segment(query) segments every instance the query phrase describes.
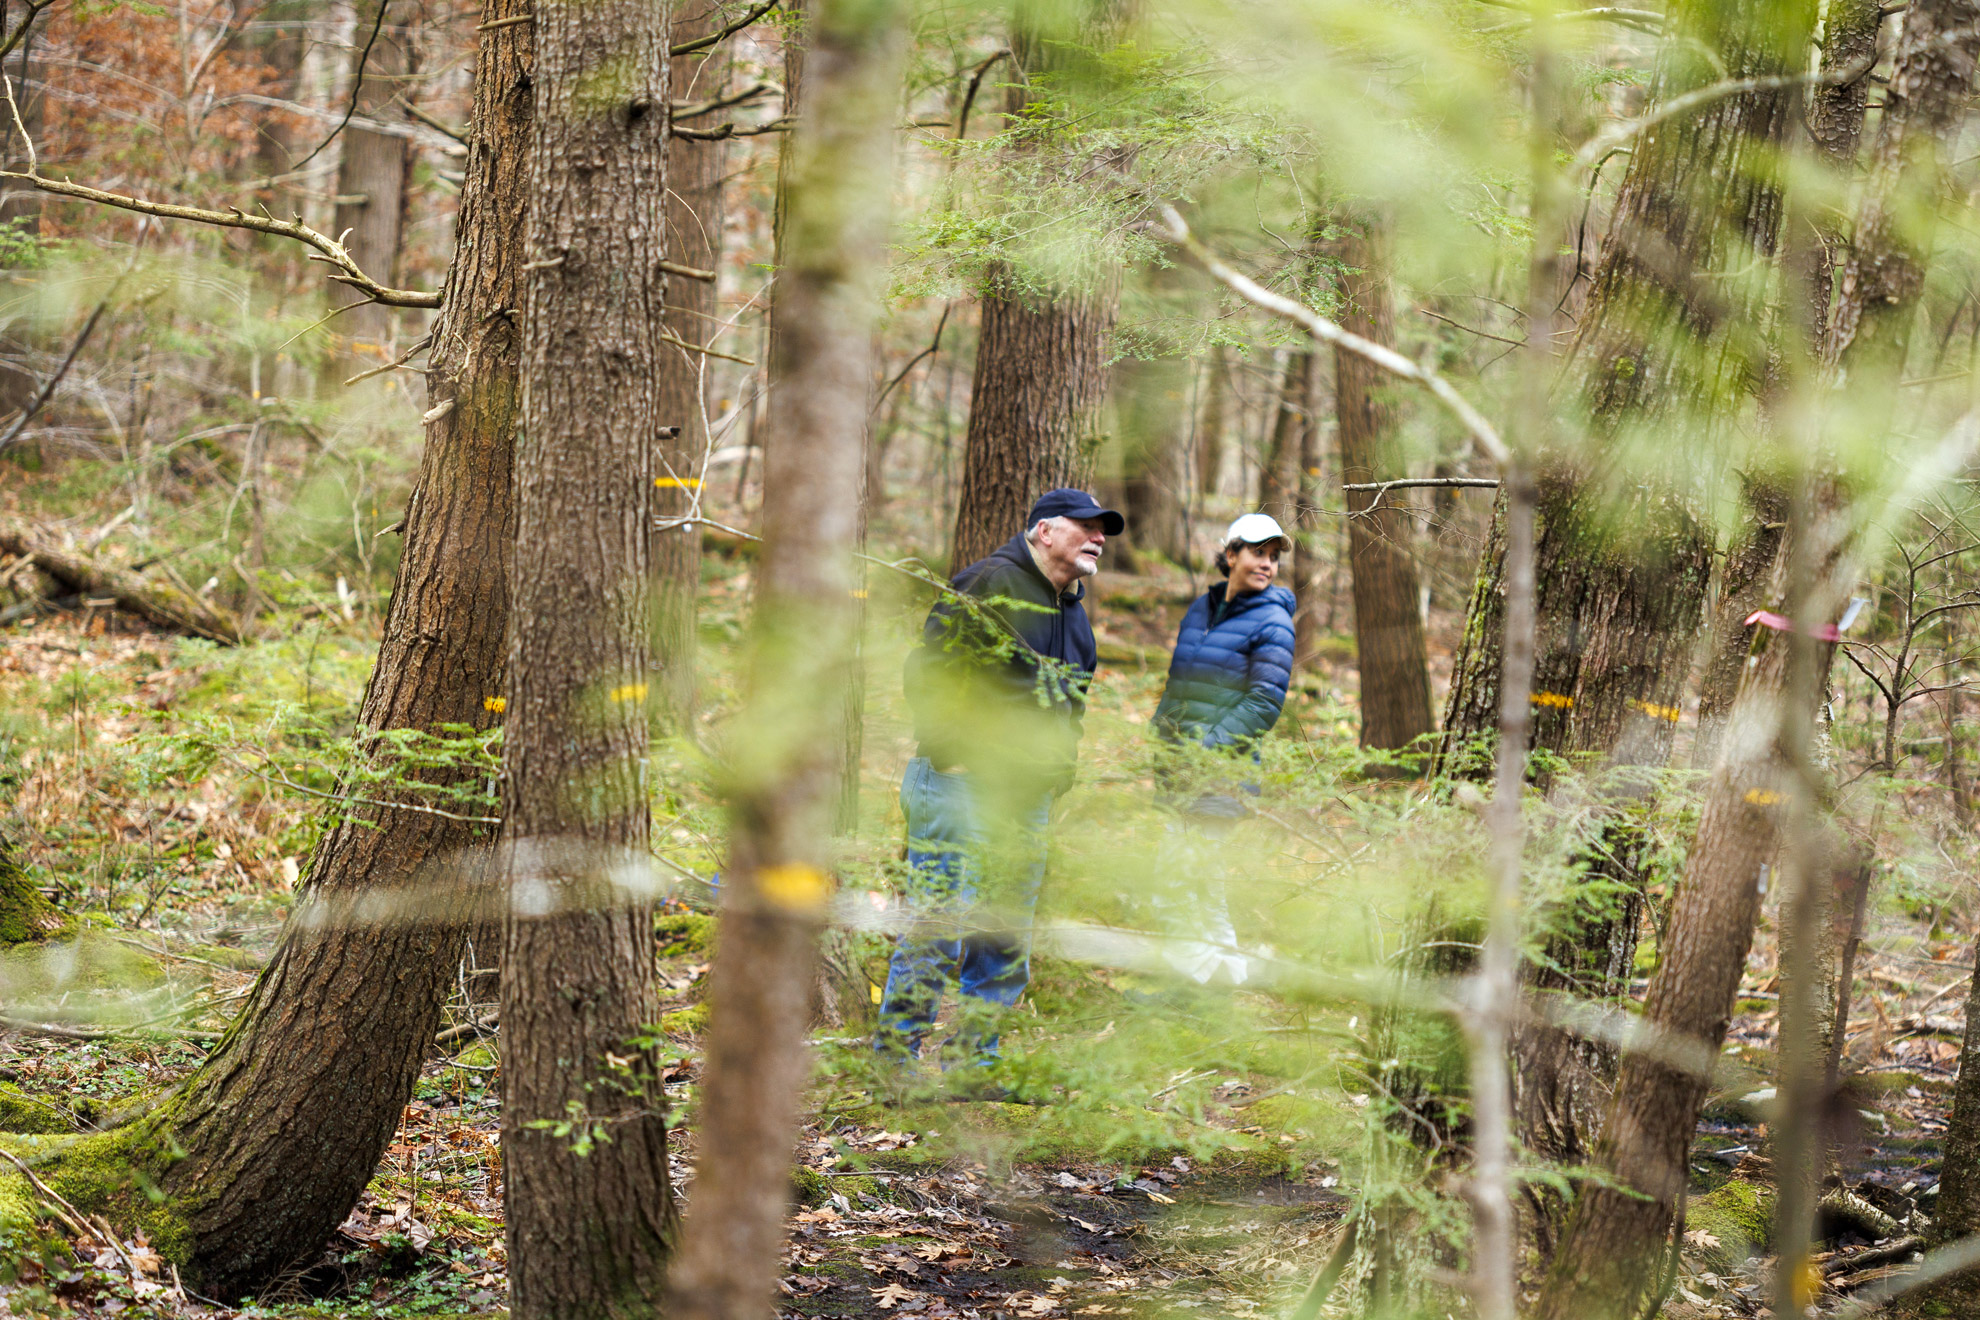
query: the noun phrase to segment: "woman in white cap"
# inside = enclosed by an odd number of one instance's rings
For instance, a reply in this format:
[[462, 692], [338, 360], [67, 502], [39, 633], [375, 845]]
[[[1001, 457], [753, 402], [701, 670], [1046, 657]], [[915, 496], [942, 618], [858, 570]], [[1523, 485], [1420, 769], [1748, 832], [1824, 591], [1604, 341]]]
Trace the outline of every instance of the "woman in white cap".
[[[1250, 512], [1232, 522], [1214, 564], [1223, 577], [1191, 605], [1180, 628], [1166, 685], [1153, 722], [1165, 741], [1225, 750], [1256, 761], [1255, 742], [1277, 722], [1289, 686], [1294, 655], [1294, 597], [1288, 589], [1274, 584], [1291, 539], [1271, 515]], [[1170, 963], [1202, 983], [1222, 972], [1235, 983], [1244, 980], [1244, 960], [1234, 952], [1235, 939], [1220, 883], [1205, 884], [1190, 918], [1203, 938], [1176, 942], [1168, 954]], [[1219, 836], [1248, 812], [1241, 797], [1259, 791], [1250, 783], [1232, 785], [1224, 775], [1211, 776], [1221, 783], [1184, 788], [1181, 773], [1167, 776], [1181, 792], [1175, 800], [1187, 831]], [[1164, 867], [1173, 888], [1174, 871], [1194, 867]], [[1171, 893], [1167, 907], [1181, 898]]]

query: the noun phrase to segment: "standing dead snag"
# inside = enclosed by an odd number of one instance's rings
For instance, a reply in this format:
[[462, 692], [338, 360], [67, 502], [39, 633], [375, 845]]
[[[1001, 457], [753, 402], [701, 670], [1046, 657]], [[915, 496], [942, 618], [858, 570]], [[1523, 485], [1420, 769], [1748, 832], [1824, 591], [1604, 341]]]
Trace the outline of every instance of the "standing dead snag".
[[732, 852], [724, 877], [722, 933], [714, 969], [701, 1101], [700, 1165], [667, 1313], [674, 1320], [749, 1320], [773, 1312], [802, 1082], [810, 1068], [805, 1043], [817, 928], [830, 892], [827, 842], [839, 788], [841, 704], [852, 640], [852, 558], [863, 477], [861, 451], [870, 393], [872, 329], [879, 309], [903, 31], [899, 0], [823, 0], [812, 6], [804, 76], [804, 116], [791, 141], [773, 369], [776, 377], [763, 523], [767, 531], [749, 665], [749, 700], [737, 719], [731, 784]]
[[530, 136], [522, 324], [522, 441], [518, 444], [502, 854], [508, 909], [501, 989], [504, 1096], [502, 1138], [513, 1312], [523, 1320], [648, 1315], [657, 1306], [675, 1223], [660, 1082], [647, 1032], [658, 1017], [652, 953], [652, 899], [644, 880], [650, 828], [647, 770], [649, 563], [664, 326], [668, 51], [667, 7], [642, 0], [534, 0], [534, 116]]

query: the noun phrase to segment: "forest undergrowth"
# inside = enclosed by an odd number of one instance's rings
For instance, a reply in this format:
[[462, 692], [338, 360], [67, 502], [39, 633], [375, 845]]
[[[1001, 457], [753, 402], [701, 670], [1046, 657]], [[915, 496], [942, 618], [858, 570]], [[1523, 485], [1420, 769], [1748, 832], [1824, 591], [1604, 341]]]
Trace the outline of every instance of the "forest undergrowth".
[[[1341, 694], [1353, 669], [1337, 660], [1308, 675], [1267, 758], [1264, 807], [1221, 860], [1240, 935], [1260, 974], [1241, 988], [1200, 988], [1164, 970], [1147, 877], [1174, 859], [1153, 802], [1146, 724], [1183, 586], [1159, 576], [1105, 580], [1096, 612], [1105, 653], [1077, 789], [1062, 805], [1032, 990], [1007, 1028], [1005, 1076], [1033, 1105], [897, 1095], [877, 1085], [866, 1047], [887, 938], [855, 920], [829, 933], [781, 1291], [785, 1315], [1002, 1316], [1286, 1313], [1334, 1257], [1350, 1196], [1388, 1178], [1411, 1200], [1404, 1250], [1447, 1254], [1462, 1222], [1435, 1188], [1440, 1154], [1408, 1142], [1382, 1078], [1375, 1014], [1327, 977], [1378, 978], [1405, 950], [1414, 903], [1474, 901], [1482, 831], [1462, 790], [1367, 774]], [[364, 624], [324, 612], [235, 648], [160, 634], [105, 610], [17, 623], [0, 636], [0, 763], [10, 768], [3, 824], [27, 876], [71, 924], [5, 955], [0, 1090], [12, 1157], [112, 1123], [161, 1096], [215, 1041], [272, 945], [334, 788], [370, 652]], [[236, 1308], [191, 1293], [151, 1242], [52, 1204], [41, 1236], [15, 1239], [0, 1297], [14, 1314], [350, 1315], [499, 1314], [506, 1298], [498, 1127], [499, 1046], [491, 997], [466, 963], [444, 1028], [370, 1188], [320, 1259]], [[1974, 921], [1957, 878], [1971, 862], [1934, 786], [1895, 784], [1877, 817], [1904, 863], [1880, 887], [1859, 957], [1849, 1048], [1850, 1149], [1826, 1220], [1825, 1305], [1897, 1267], [1930, 1199], [1957, 1054]], [[656, 927], [675, 1176], [692, 1209], [698, 1058], [723, 826], [708, 771], [730, 702], [730, 618], [747, 598], [749, 561], [710, 559], [703, 606], [705, 715], [697, 735], [656, 744], [656, 850], [681, 881]], [[1723, 1070], [1697, 1135], [1686, 1239], [1669, 1316], [1763, 1314], [1770, 1198], [1767, 1136], [1779, 987], [1770, 908], [1748, 966]], [[902, 875], [892, 782], [909, 750], [894, 676], [915, 601], [907, 587], [874, 593], [861, 828], [841, 860], [841, 883], [883, 914]], [[1536, 885], [1579, 824], [1573, 793], [1556, 792], [1536, 828]], [[1095, 933], [1141, 932], [1139, 954], [1094, 954]], [[1632, 987], [1639, 999], [1656, 952], [1653, 917]], [[1687, 787], [1678, 781], [1666, 833], [1681, 838]], [[1349, 1314], [1358, 1280], [1347, 1279], [1322, 1314]]]

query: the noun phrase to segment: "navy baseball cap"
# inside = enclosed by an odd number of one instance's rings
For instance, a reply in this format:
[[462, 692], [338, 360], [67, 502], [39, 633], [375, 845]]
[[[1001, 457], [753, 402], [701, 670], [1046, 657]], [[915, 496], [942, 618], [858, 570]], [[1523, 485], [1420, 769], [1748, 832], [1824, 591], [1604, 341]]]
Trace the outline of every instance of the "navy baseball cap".
[[1104, 508], [1087, 491], [1071, 488], [1060, 488], [1045, 492], [1032, 506], [1026, 528], [1035, 527], [1040, 521], [1056, 517], [1101, 520], [1106, 535], [1120, 535], [1125, 529], [1125, 518], [1117, 511]]

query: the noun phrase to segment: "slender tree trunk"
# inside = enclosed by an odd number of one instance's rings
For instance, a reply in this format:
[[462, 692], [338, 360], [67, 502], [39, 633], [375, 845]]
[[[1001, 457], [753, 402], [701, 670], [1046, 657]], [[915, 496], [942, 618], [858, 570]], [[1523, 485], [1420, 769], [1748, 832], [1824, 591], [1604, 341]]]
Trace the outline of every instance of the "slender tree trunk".
[[[1403, 749], [1434, 728], [1417, 571], [1411, 548], [1413, 531], [1408, 514], [1386, 493], [1379, 501], [1369, 492], [1347, 492], [1350, 564], [1360, 682], [1361, 746], [1379, 749]], [[1382, 372], [1358, 354], [1335, 349], [1336, 408], [1343, 483], [1363, 483], [1402, 477], [1395, 405]], [[1382, 235], [1373, 223], [1348, 219], [1335, 251], [1344, 268], [1342, 326], [1377, 344], [1394, 347], [1395, 327]]]
[[1310, 391], [1313, 353], [1303, 349], [1289, 353], [1282, 376], [1266, 459], [1260, 474], [1260, 509], [1274, 518], [1291, 533], [1295, 531], [1299, 520], [1302, 483], [1302, 452], [1306, 433], [1313, 426]]
[[[1657, 1047], [1624, 1055], [1597, 1158], [1611, 1179], [1582, 1188], [1535, 1315], [1542, 1320], [1638, 1315], [1651, 1296], [1685, 1185], [1691, 1137], [1736, 995], [1763, 892], [1760, 880], [1775, 860], [1789, 792], [1786, 747], [1794, 705], [1812, 695], [1795, 689], [1792, 640], [1785, 634], [1762, 633], [1757, 658], [1736, 700], [1687, 868], [1670, 913], [1644, 1016]], [[1798, 533], [1825, 539], [1827, 578], [1841, 552], [1834, 521], [1838, 495], [1831, 486], [1824, 519]]]
[[852, 563], [871, 377], [871, 344], [879, 309], [904, 31], [902, 7], [894, 0], [815, 0], [806, 63], [805, 112], [791, 144], [776, 355], [771, 444], [778, 449], [764, 497], [767, 535], [752, 642], [749, 704], [735, 736], [740, 763], [732, 800], [733, 832], [701, 1095], [700, 1166], [668, 1312], [671, 1320], [746, 1320], [773, 1315], [801, 1089], [810, 1066], [805, 1044], [817, 933], [831, 889], [828, 842], [842, 768], [839, 723], [853, 642]]
[[1196, 435], [1195, 456], [1196, 487], [1199, 494], [1208, 497], [1218, 492], [1224, 458], [1229, 406], [1229, 364], [1227, 350], [1220, 344], [1211, 349], [1205, 366], [1204, 401]]
[[648, 1315], [657, 1306], [676, 1220], [655, 1052], [640, 1040], [658, 1016], [652, 940], [647, 742], [649, 559], [664, 344], [668, 37], [667, 7], [644, 0], [534, 0], [536, 110], [530, 141], [528, 263], [523, 312], [523, 436], [517, 463], [516, 549], [511, 576], [510, 713], [504, 748], [504, 858], [509, 906], [501, 991], [505, 1090], [501, 1125], [513, 1313], [524, 1320]]
[[1748, 513], [1720, 571], [1718, 601], [1713, 614], [1701, 680], [1697, 725], [1692, 751], [1692, 768], [1708, 770], [1716, 763], [1721, 736], [1746, 669], [1755, 627], [1744, 621], [1768, 602], [1787, 518], [1787, 495], [1771, 476], [1747, 479], [1744, 495]]
[[[180, 1262], [201, 1288], [231, 1296], [252, 1290], [318, 1251], [370, 1181], [428, 1051], [463, 949], [467, 917], [454, 890], [478, 869], [476, 825], [416, 811], [378, 810], [333, 827], [312, 855], [300, 903], [234, 1027], [159, 1119], [181, 1155], [163, 1168], [161, 1182], [184, 1218], [187, 1235]], [[374, 670], [356, 721], [362, 729], [436, 729], [447, 724], [489, 725], [502, 705], [508, 559], [514, 531], [510, 479], [516, 407], [518, 266], [526, 198], [520, 179], [530, 117], [528, 27], [513, 25], [485, 35], [476, 61], [474, 137], [461, 198], [458, 245], [431, 354], [430, 397], [435, 407], [404, 525], [405, 544]], [[357, 918], [381, 896], [404, 901], [382, 921]], [[525, 11], [521, 0], [499, 0], [483, 11], [490, 20]]]
[[1129, 536], [1138, 550], [1155, 552], [1177, 564], [1188, 565], [1191, 559], [1183, 458], [1188, 413], [1183, 404], [1187, 385], [1184, 364], [1178, 359], [1126, 360], [1114, 366], [1116, 400], [1123, 433], [1124, 492]]
[[[412, 159], [409, 139], [375, 132], [352, 123], [342, 133], [333, 234], [345, 234], [344, 242], [359, 267], [378, 281], [393, 284], [403, 237]], [[406, 13], [386, 11], [382, 25], [379, 12], [390, 0], [363, 0], [358, 4], [351, 77], [359, 81], [355, 93], [356, 115], [378, 121], [402, 118], [392, 108], [403, 99], [412, 66], [411, 32], [405, 25]], [[344, 314], [334, 326], [357, 354], [386, 361], [392, 339], [394, 308], [368, 302]], [[347, 362], [331, 367], [338, 378], [352, 374]], [[376, 24], [377, 38], [369, 40]]]
[[[660, 705], [677, 725], [691, 718], [695, 703], [697, 650], [697, 599], [700, 582], [702, 530], [698, 523], [685, 523], [656, 533], [654, 549], [656, 604], [656, 652], [654, 660]], [[700, 494], [701, 465], [708, 443], [707, 420], [715, 401], [706, 388], [709, 360], [679, 347], [668, 347], [660, 363], [661, 422], [679, 428], [676, 436], [662, 444], [655, 504], [661, 521], [686, 515]], [[697, 269], [718, 270], [721, 261], [724, 208], [722, 180], [728, 151], [724, 142], [672, 137], [667, 150], [667, 221], [670, 261]], [[708, 344], [718, 325], [717, 283], [678, 278], [670, 280], [664, 329], [689, 344]], [[695, 103], [711, 100], [728, 87], [732, 62], [729, 42], [672, 58], [669, 77], [673, 100]], [[710, 0], [681, 0], [674, 14], [671, 39], [675, 46], [719, 31], [724, 15]]]
[[1295, 669], [1310, 668], [1315, 660], [1320, 629], [1322, 585], [1325, 578], [1321, 543], [1332, 530], [1334, 520], [1323, 513], [1321, 499], [1324, 443], [1317, 401], [1324, 396], [1320, 378], [1322, 357], [1317, 353], [1307, 354], [1305, 395], [1310, 400], [1307, 421], [1300, 437], [1296, 484], [1298, 507], [1293, 582], [1296, 599], [1295, 628]]

